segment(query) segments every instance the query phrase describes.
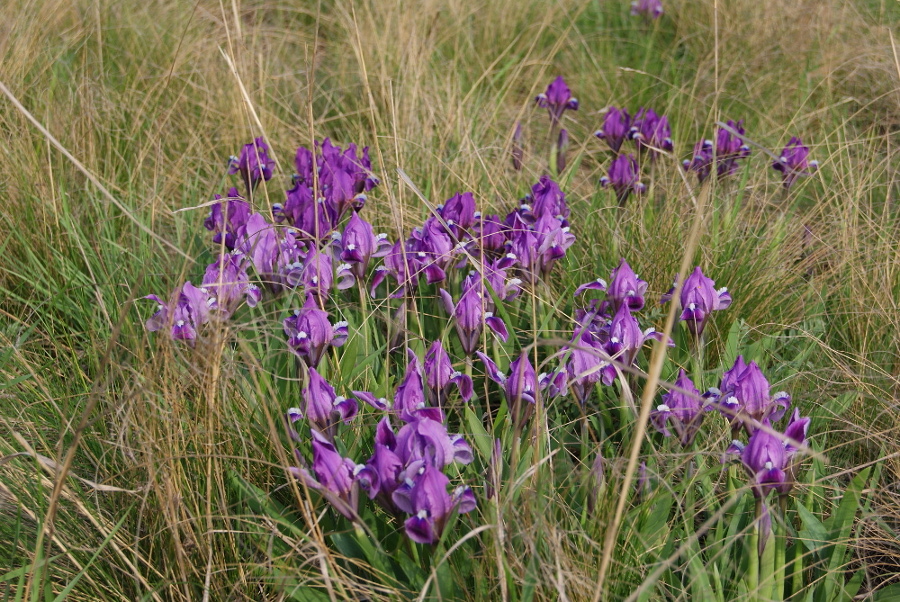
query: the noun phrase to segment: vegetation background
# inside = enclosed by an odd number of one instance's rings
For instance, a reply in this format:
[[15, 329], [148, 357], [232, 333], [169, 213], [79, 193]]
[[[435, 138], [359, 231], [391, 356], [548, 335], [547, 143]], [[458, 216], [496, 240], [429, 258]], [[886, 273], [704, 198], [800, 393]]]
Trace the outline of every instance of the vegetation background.
[[[319, 530], [293, 540], [234, 501], [228, 474], [238, 474], [267, 493], [284, 487], [288, 448], [275, 431], [279, 414], [294, 403], [246, 350], [277, 349], [283, 362], [278, 308], [252, 315], [253, 335], [241, 346], [188, 350], [143, 332], [150, 308], [134, 300], [199, 275], [206, 238], [203, 203], [226, 189], [226, 160], [253, 136], [265, 134], [279, 165], [265, 194], [278, 199], [296, 147], [325, 137], [369, 146], [381, 185], [370, 198], [366, 217], [396, 237], [421, 221], [427, 210], [398, 176], [399, 167], [436, 203], [463, 189], [474, 191], [480, 207], [501, 211], [523, 195], [545, 169], [548, 122], [532, 99], [557, 75], [564, 75], [582, 107], [565, 118], [572, 142], [564, 184], [577, 237], [555, 291], [607, 274], [623, 255], [651, 286], [649, 298], [666, 291], [680, 262], [695, 207], [678, 167], [699, 138], [712, 136], [715, 121], [744, 118], [749, 139], [777, 153], [793, 134], [809, 144], [821, 170], [785, 195], [767, 156], [757, 150], [737, 182], [721, 185], [705, 221], [696, 263], [731, 291], [736, 303], [713, 324], [721, 343], [737, 323], [742, 343], [769, 353], [768, 377], [814, 417], [811, 435], [822, 456], [817, 494], [829, 500], [862, 468], [878, 464], [882, 476], [846, 541], [851, 553], [843, 571], [866, 567], [862, 596], [900, 580], [900, 307], [900, 159], [900, 4], [890, 0], [665, 0], [665, 16], [653, 23], [629, 16], [629, 2], [606, 0], [275, 2], [271, 0], [7, 0], [0, 5], [0, 149], [0, 594], [9, 599], [279, 600], [285, 575], [313, 579], [322, 565], [343, 577]], [[538, 488], [480, 518], [507, 533], [484, 557], [471, 557], [491, 599], [509, 595], [502, 573], [534, 575], [530, 594], [540, 599], [585, 599], [593, 595], [603, 530], [590, 532], [563, 497]], [[608, 105], [654, 108], [672, 122], [676, 153], [658, 166], [650, 194], [620, 211], [597, 183], [610, 159], [593, 133]], [[618, 547], [611, 571], [612, 599], [626, 596], [649, 572], [644, 550]], [[512, 171], [509, 152], [515, 122], [523, 122], [527, 141], [524, 171]], [[277, 555], [261, 553], [241, 535], [265, 533]], [[389, 587], [367, 595], [393, 597]]]

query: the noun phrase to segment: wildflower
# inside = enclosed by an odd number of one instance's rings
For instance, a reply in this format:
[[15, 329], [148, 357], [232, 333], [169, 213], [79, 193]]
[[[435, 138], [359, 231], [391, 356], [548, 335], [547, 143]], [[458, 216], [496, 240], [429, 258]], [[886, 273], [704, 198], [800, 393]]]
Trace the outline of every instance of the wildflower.
[[461, 342], [465, 354], [470, 355], [477, 349], [483, 327], [486, 324], [504, 342], [509, 338], [505, 323], [491, 311], [487, 309], [488, 303], [485, 298], [481, 287], [472, 284], [464, 286], [459, 302], [454, 303], [451, 295], [443, 288], [439, 291], [446, 310], [454, 319], [456, 330]]
[[536, 221], [545, 216], [555, 217], [563, 221], [565, 226], [569, 224], [565, 220], [571, 215], [564, 194], [557, 183], [547, 175], [543, 175], [536, 184], [532, 186], [531, 193], [526, 198], [531, 202], [530, 211]]
[[473, 393], [473, 386], [471, 378], [457, 370], [454, 370], [449, 356], [443, 347], [441, 341], [437, 339], [426, 352], [424, 367], [425, 379], [428, 389], [427, 390], [433, 406], [441, 407], [447, 398], [447, 392], [451, 383], [456, 385], [464, 401], [469, 401]]
[[437, 207], [437, 212], [443, 219], [449, 229], [449, 233], [453, 235], [456, 240], [461, 240], [463, 234], [476, 223], [476, 208], [474, 198], [472, 192], [465, 192], [456, 194]]
[[211, 299], [208, 290], [202, 287], [196, 287], [188, 280], [173, 296], [173, 301], [168, 303], [164, 302], [156, 295], [148, 295], [144, 298], [157, 302], [157, 312], [146, 321], [146, 329], [151, 332], [160, 330], [165, 327], [171, 327], [170, 335], [173, 340], [181, 340], [193, 343], [198, 335], [198, 329], [209, 321], [211, 308], [215, 303], [215, 299]]
[[576, 399], [583, 408], [586, 404], [594, 388], [603, 376], [603, 371], [609, 364], [609, 356], [594, 334], [585, 328], [576, 331], [568, 345], [563, 350], [569, 352], [569, 359], [566, 367], [567, 373], [567, 384], [572, 390]]
[[667, 117], [657, 115], [653, 110], [641, 108], [636, 115], [628, 136], [635, 141], [638, 151], [648, 150], [651, 160], [655, 159], [660, 150], [670, 152], [674, 149]]
[[405, 465], [421, 460], [439, 469], [455, 462], [462, 464], [469, 464], [475, 459], [471, 448], [462, 436], [449, 434], [446, 427], [441, 420], [436, 420], [424, 415], [420, 415], [403, 426], [396, 435], [396, 446], [394, 451]]
[[645, 303], [644, 296], [648, 287], [648, 283], [637, 276], [623, 257], [619, 265], [612, 270], [610, 284], [606, 292], [607, 298], [612, 305], [613, 312], [617, 310], [624, 303], [632, 311], [639, 311], [643, 308]]
[[[632, 366], [641, 347], [650, 339], [658, 339], [662, 336], [652, 328], [641, 331], [638, 321], [632, 316], [628, 305], [623, 303], [611, 320], [602, 342], [602, 346], [607, 356], [625, 366]], [[601, 369], [601, 380], [606, 385], [611, 385], [617, 376], [616, 369], [610, 362]]]
[[228, 320], [243, 298], [249, 307], [255, 307], [261, 298], [261, 290], [255, 285], [250, 283], [245, 264], [245, 256], [238, 252], [222, 255], [207, 267], [200, 287], [210, 295], [206, 301], [208, 307], [216, 309], [222, 318]]
[[574, 111], [577, 110], [579, 105], [578, 100], [571, 95], [571, 91], [561, 76], [558, 76], [548, 87], [545, 93], [539, 94], [535, 99], [539, 107], [548, 109], [552, 127], [557, 126], [565, 110], [570, 109]]
[[333, 237], [336, 248], [340, 250], [339, 257], [341, 261], [349, 263], [353, 274], [356, 279], [363, 279], [369, 262], [372, 257], [382, 257], [389, 253], [392, 245], [387, 239], [387, 234], [375, 235], [371, 224], [360, 218], [358, 213], [354, 211], [342, 235], [335, 233]]
[[238, 157], [230, 157], [229, 174], [240, 174], [244, 182], [248, 195], [256, 187], [261, 180], [269, 180], [272, 176], [272, 170], [275, 164], [273, 160], [267, 155], [268, 147], [262, 137], [256, 137], [254, 142], [244, 145]]
[[[739, 135], [744, 135], [743, 120], [736, 122], [729, 120], [727, 124], [729, 129], [719, 128], [715, 143], [711, 140], [702, 140], [695, 145], [692, 160], [685, 160], [682, 167], [687, 171], [695, 171], [698, 175], [698, 181], [702, 184], [710, 174], [715, 160], [717, 177], [721, 178], [736, 173], [739, 167], [738, 160], [745, 158], [750, 155], [750, 149]], [[731, 131], [735, 131], [738, 135], [732, 134]]]
[[302, 406], [291, 408], [287, 413], [291, 423], [305, 417], [315, 429], [333, 439], [338, 420], [348, 424], [358, 414], [358, 403], [355, 399], [337, 395], [333, 387], [313, 368], [309, 368], [307, 382], [302, 392]]
[[656, 19], [663, 14], [663, 8], [661, 0], [636, 0], [631, 3], [631, 15], [636, 16], [640, 15], [648, 19]]
[[[716, 290], [714, 281], [703, 274], [701, 269], [698, 265], [685, 282], [680, 295], [682, 311], [680, 319], [685, 322], [690, 332], [697, 337], [701, 336], [712, 311], [720, 310], [729, 307], [733, 300], [726, 287]], [[674, 284], [672, 289], [662, 297], [662, 302], [666, 302], [672, 299], [674, 288]]]
[[678, 379], [674, 383], [675, 387], [662, 396], [662, 402], [650, 415], [650, 419], [655, 428], [666, 437], [672, 436], [666, 426], [671, 423], [683, 447], [690, 445], [695, 438], [709, 405], [703, 398], [683, 369], [679, 373]]
[[403, 462], [395, 452], [396, 446], [396, 437], [391, 429], [389, 417], [385, 417], [379, 422], [376, 432], [373, 454], [364, 466], [357, 467], [354, 475], [361, 488], [366, 492], [370, 499], [375, 499], [385, 508], [392, 511], [396, 508], [391, 498], [393, 493], [400, 483], [399, 478], [404, 466]]
[[618, 153], [623, 142], [627, 139], [630, 132], [631, 118], [626, 110], [612, 106], [607, 109], [605, 114], [602, 128], [594, 133], [596, 137], [607, 142], [610, 148], [614, 153]]
[[789, 189], [799, 176], [805, 176], [810, 175], [816, 171], [818, 167], [818, 161], [808, 161], [809, 153], [809, 148], [803, 145], [800, 138], [792, 137], [784, 149], [779, 159], [772, 164], [773, 169], [782, 172], [784, 189]]
[[474, 509], [476, 505], [474, 494], [468, 487], [457, 488], [452, 495], [446, 492], [450, 483], [448, 478], [438, 469], [424, 462], [411, 464], [402, 475], [403, 483], [393, 494], [393, 501], [400, 509], [412, 515], [403, 525], [408, 537], [417, 543], [428, 544], [434, 543], [440, 538], [447, 518], [451, 512], [465, 513]]
[[318, 490], [332, 505], [336, 510], [349, 519], [354, 520], [358, 518], [357, 512], [358, 504], [358, 486], [354, 479], [354, 474], [357, 469], [356, 463], [349, 459], [341, 456], [331, 441], [316, 430], [312, 430], [312, 452], [313, 458], [312, 475], [306, 467], [292, 468], [291, 472], [297, 477], [303, 480], [307, 487]]
[[204, 222], [204, 227], [214, 233], [213, 242], [217, 244], [224, 244], [226, 249], [233, 250], [236, 246], [238, 238], [251, 214], [250, 204], [238, 193], [237, 188], [230, 188], [227, 195], [224, 199], [219, 195], [215, 194], [215, 200], [219, 201], [211, 206], [210, 213]]
[[785, 392], [778, 392], [773, 395], [770, 394], [770, 385], [756, 362], [746, 363], [743, 356], [738, 356], [733, 367], [723, 374], [719, 389], [711, 391], [711, 396], [718, 401], [721, 412], [730, 419], [735, 427], [743, 423], [748, 432], [755, 430], [755, 424], [767, 420], [777, 421], [783, 416], [790, 403], [790, 396]]
[[311, 368], [316, 368], [328, 346], [337, 347], [341, 346], [346, 342], [348, 335], [348, 322], [340, 321], [332, 325], [328, 318], [328, 313], [318, 307], [316, 296], [309, 294], [303, 308], [295, 311], [293, 316], [286, 318], [283, 322], [284, 333], [288, 338], [287, 343], [290, 350], [294, 353]]
[[625, 155], [621, 154], [612, 162], [607, 175], [600, 179], [601, 186], [605, 187], [612, 186], [616, 193], [616, 196], [620, 206], [624, 206], [626, 200], [631, 193], [642, 194], [646, 191], [646, 186], [640, 182], [640, 173], [637, 161], [632, 154]]

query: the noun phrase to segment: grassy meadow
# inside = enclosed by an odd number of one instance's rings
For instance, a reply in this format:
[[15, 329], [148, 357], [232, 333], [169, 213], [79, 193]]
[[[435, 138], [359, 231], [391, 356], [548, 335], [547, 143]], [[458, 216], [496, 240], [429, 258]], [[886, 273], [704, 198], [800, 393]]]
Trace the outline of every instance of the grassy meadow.
[[[893, 0], [664, 0], [665, 13], [656, 21], [630, 15], [627, 0], [353, 2], [6, 0], [0, 4], [0, 224], [0, 563], [0, 600], [810, 600], [900, 600], [900, 4]], [[436, 287], [422, 285], [406, 302], [342, 291], [327, 306], [333, 318], [350, 322], [347, 344], [327, 351], [322, 371], [340, 394], [366, 390], [389, 398], [404, 376], [408, 348], [422, 359], [432, 340], [443, 339], [457, 368], [474, 378], [474, 401], [447, 405], [447, 428], [471, 444], [473, 461], [446, 467], [452, 485], [470, 486], [478, 505], [466, 514], [452, 512], [436, 545], [406, 539], [403, 521], [360, 494], [359, 521], [346, 518], [293, 472], [295, 447], [310, 458], [308, 432], [292, 442], [282, 416], [300, 403], [303, 374], [285, 342], [281, 321], [304, 302], [299, 293], [269, 294], [189, 344], [144, 328], [155, 307], [144, 295], [167, 296], [187, 279], [197, 283], [219, 249], [203, 226], [213, 196], [241, 184], [228, 170], [229, 158], [257, 136], [266, 137], [275, 175], [252, 192], [253, 210], [264, 212], [289, 189], [295, 150], [328, 137], [336, 144], [367, 146], [380, 185], [368, 192], [363, 216], [392, 241], [402, 240], [456, 192], [472, 191], [479, 211], [505, 216], [548, 170], [552, 125], [534, 98], [561, 74], [580, 104], [561, 118], [569, 136], [566, 167], [552, 176], [565, 194], [574, 242], [547, 277], [498, 310], [511, 334], [505, 344], [485, 330], [482, 347], [503, 370], [523, 351], [543, 373], [566, 361], [577, 308], [576, 287], [611, 272], [623, 257], [649, 285], [640, 325], [673, 334], [675, 348], [647, 344], [635, 364], [581, 406], [568, 395], [538, 400], [524, 427], [478, 360], [465, 359]], [[692, 446], [661, 436], [646, 419], [683, 366], [700, 392], [716, 386], [739, 354], [758, 363], [774, 391], [787, 391], [810, 425], [792, 493], [772, 502], [773, 536], [760, 554], [760, 509], [741, 466], [720, 461], [734, 436], [725, 419], [711, 411]], [[614, 193], [598, 184], [615, 156], [594, 135], [608, 107], [651, 107], [670, 121], [674, 150], [642, 168], [647, 191], [619, 208]], [[698, 266], [734, 299], [706, 325], [702, 354], [661, 297], [684, 268]], [[732, 177], [704, 181], [681, 168], [698, 140], [715, 137], [718, 122], [742, 119], [751, 153]], [[360, 464], [370, 456], [378, 411], [362, 404], [355, 422], [340, 426], [339, 452]], [[771, 165], [792, 136], [800, 136], [820, 168], [786, 190]], [[513, 169], [516, 123], [522, 124], [522, 169]]]

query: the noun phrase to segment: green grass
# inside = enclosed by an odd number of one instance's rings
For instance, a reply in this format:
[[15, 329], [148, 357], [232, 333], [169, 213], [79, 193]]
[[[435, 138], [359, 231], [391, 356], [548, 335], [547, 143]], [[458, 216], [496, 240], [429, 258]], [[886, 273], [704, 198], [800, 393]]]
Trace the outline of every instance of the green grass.
[[[546, 171], [547, 118], [532, 100], [556, 74], [563, 74], [582, 106], [564, 120], [571, 137], [569, 170], [562, 176], [578, 241], [535, 304], [547, 325], [533, 324], [528, 298], [510, 311], [523, 345], [550, 334], [566, 339], [572, 305], [559, 294], [609, 271], [623, 256], [651, 286], [648, 300], [666, 292], [682, 258], [695, 209], [679, 168], [698, 138], [712, 136], [715, 121], [744, 117], [749, 139], [777, 153], [792, 134], [811, 145], [822, 169], [785, 196], [767, 157], [756, 150], [742, 174], [714, 186], [694, 262], [731, 291], [736, 302], [710, 325], [710, 365], [730, 366], [729, 332], [814, 421], [811, 432], [820, 465], [798, 496], [824, 521], [859, 469], [874, 463], [881, 480], [863, 492], [867, 505], [844, 539], [851, 553], [822, 580], [864, 567], [863, 592], [898, 580], [898, 503], [900, 288], [897, 193], [898, 63], [892, 45], [900, 35], [896, 3], [665, 1], [666, 16], [649, 25], [628, 15], [628, 2], [390, 3], [159, 2], [123, 3], [10, 0], [0, 7], [0, 81], [129, 211], [121, 212], [5, 98], [0, 102], [4, 155], [0, 180], [0, 459], [0, 594], [12, 599], [200, 599], [277, 599], [296, 580], [320, 583], [326, 566], [338, 600], [369, 578], [383, 585], [368, 595], [389, 598], [430, 575], [408, 566], [409, 583], [392, 582], [344, 560], [371, 557], [322, 503], [301, 512], [306, 495], [289, 486], [284, 469], [292, 460], [279, 417], [300, 395], [278, 321], [295, 298], [246, 309], [229, 339], [191, 349], [143, 332], [150, 305], [138, 299], [201, 276], [208, 245], [203, 208], [190, 210], [227, 188], [226, 159], [254, 135], [266, 134], [280, 168], [257, 202], [279, 198], [297, 146], [323, 137], [369, 145], [381, 185], [370, 197], [366, 216], [395, 239], [428, 213], [397, 173], [400, 167], [435, 205], [460, 190], [473, 190], [481, 210], [504, 212]], [[461, 519], [461, 533], [490, 524], [450, 556], [450, 572], [436, 577], [442, 592], [470, 599], [589, 599], [620, 483], [611, 478], [593, 503], [583, 478], [595, 451], [572, 426], [572, 409], [557, 403], [549, 408], [547, 454], [533, 476], [521, 477], [540, 457], [506, 468], [504, 494]], [[611, 157], [592, 135], [606, 106], [652, 106], [670, 116], [677, 153], [659, 162], [650, 195], [618, 212], [611, 194], [596, 185]], [[608, 599], [623, 599], [675, 550], [696, 506], [686, 498], [692, 486], [681, 486], [628, 508], [608, 578]], [[396, 359], [361, 337], [330, 360], [340, 388], [376, 389], [397, 376]], [[689, 599], [702, 578], [683, 556], [647, 599]], [[690, 462], [671, 443], [652, 437], [660, 483], [672, 482]], [[614, 474], [623, 474], [630, 430], [615, 417], [609, 426], [617, 434], [602, 450]], [[715, 492], [725, 487], [717, 456], [730, 436], [722, 431], [701, 462]], [[517, 120], [526, 128], [525, 169], [510, 169], [509, 143]], [[107, 492], [70, 477], [54, 499], [55, 469], [74, 448], [70, 475], [120, 489]], [[265, 516], [277, 513], [251, 494], [257, 490], [291, 513], [279, 529]], [[361, 457], [374, 415], [352, 429], [359, 436], [349, 451]], [[448, 330], [440, 314], [423, 320], [426, 339]], [[138, 223], [193, 258], [193, 263], [139, 227]], [[601, 403], [618, 405], [618, 393], [603, 389]], [[345, 368], [370, 355], [378, 359], [354, 372]], [[398, 533], [382, 533], [383, 541], [400, 546]], [[468, 478], [489, 461], [480, 455]], [[684, 511], [654, 513], [667, 504]]]

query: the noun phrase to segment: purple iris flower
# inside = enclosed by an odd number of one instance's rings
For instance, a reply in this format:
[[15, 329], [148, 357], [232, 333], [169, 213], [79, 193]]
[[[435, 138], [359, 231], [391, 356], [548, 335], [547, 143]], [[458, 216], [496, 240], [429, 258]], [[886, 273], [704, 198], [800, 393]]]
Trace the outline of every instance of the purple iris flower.
[[810, 175], [818, 169], [818, 161], [809, 161], [809, 148], [803, 145], [800, 138], [792, 137], [784, 149], [779, 159], [772, 164], [773, 169], [782, 172], [784, 189], [789, 189], [799, 176], [805, 176]]
[[620, 206], [624, 206], [629, 195], [633, 192], [640, 195], [645, 192], [646, 186], [640, 182], [640, 172], [637, 161], [632, 154], [621, 154], [612, 162], [607, 175], [601, 178], [600, 183], [603, 187], [611, 186], [615, 191]]
[[415, 246], [418, 257], [424, 261], [424, 273], [428, 284], [435, 284], [446, 280], [446, 272], [453, 261], [457, 251], [456, 244], [436, 216], [431, 216], [425, 221], [421, 230], [414, 230], [413, 237], [419, 242]]
[[508, 229], [497, 214], [478, 217], [474, 228], [475, 234], [474, 238], [478, 247], [487, 255], [492, 256], [504, 251], [506, 247]]
[[479, 264], [475, 257], [476, 267], [480, 267], [479, 271], [472, 270], [465, 278], [463, 288], [474, 286], [481, 287], [481, 291], [486, 303], [487, 310], [492, 311], [495, 307], [492, 294], [504, 302], [514, 300], [521, 292], [521, 279], [508, 277], [508, 269], [515, 264], [515, 255], [509, 254], [502, 258]]
[[661, 0], [636, 0], [631, 3], [631, 15], [636, 16], [640, 15], [647, 19], [656, 19], [663, 14], [663, 8]]
[[287, 416], [292, 424], [302, 418], [306, 418], [314, 429], [326, 435], [329, 440], [333, 440], [338, 421], [348, 424], [358, 414], [358, 402], [353, 398], [347, 398], [336, 394], [334, 388], [313, 368], [309, 368], [307, 383], [302, 392], [302, 406], [289, 409]]
[[576, 111], [579, 105], [578, 100], [571, 95], [571, 91], [565, 82], [562, 76], [558, 76], [548, 87], [545, 93], [539, 94], [535, 100], [539, 107], [548, 109], [552, 127], [557, 127], [564, 112], [568, 109]]
[[428, 407], [426, 403], [425, 390], [425, 382], [422, 367], [416, 355], [410, 350], [408, 354], [408, 363], [404, 379], [396, 390], [393, 403], [393, 410], [404, 422], [412, 422], [426, 417], [439, 422], [443, 421], [443, 412], [437, 407]]
[[[685, 282], [681, 291], [680, 300], [682, 309], [681, 320], [685, 322], [690, 332], [697, 337], [701, 336], [712, 311], [725, 309], [731, 305], [733, 299], [725, 286], [716, 290], [714, 281], [703, 274], [701, 269], [698, 265]], [[674, 284], [672, 289], [662, 297], [662, 302], [668, 302], [673, 298]]]
[[173, 295], [173, 300], [168, 303], [164, 302], [156, 295], [149, 295], [144, 298], [155, 301], [158, 305], [156, 313], [147, 320], [146, 325], [147, 330], [153, 332], [166, 327], [171, 327], [170, 335], [173, 340], [183, 340], [193, 344], [198, 335], [198, 329], [209, 321], [212, 309], [215, 305], [215, 298], [210, 296], [209, 291], [203, 287], [197, 287], [188, 281]]
[[361, 210], [367, 200], [364, 192], [377, 184], [377, 180], [369, 181], [370, 167], [367, 150], [363, 152], [363, 159], [357, 158], [355, 145], [351, 144], [346, 151], [332, 144], [329, 138], [325, 138], [319, 146], [320, 154], [317, 159], [321, 190], [331, 213], [333, 226], [337, 225], [345, 213], [352, 209]]
[[570, 354], [566, 368], [567, 374], [567, 384], [573, 392], [576, 399], [582, 407], [585, 405], [596, 385], [604, 375], [604, 371], [609, 364], [609, 356], [595, 335], [585, 328], [576, 331], [568, 346], [562, 349]]
[[387, 275], [391, 275], [398, 286], [389, 296], [393, 298], [399, 298], [414, 293], [418, 285], [421, 274], [424, 273], [428, 257], [425, 252], [416, 250], [420, 241], [412, 237], [404, 242], [397, 241], [385, 257], [384, 265], [376, 268], [371, 287], [371, 293], [374, 298], [377, 287], [385, 280]]
[[202, 283], [201, 289], [210, 295], [207, 301], [208, 307], [217, 309], [223, 319], [229, 319], [241, 302], [244, 299], [249, 307], [255, 307], [261, 297], [261, 291], [257, 286], [249, 282], [249, 277], [246, 271], [246, 259], [244, 255], [238, 252], [222, 255], [207, 267]]
[[783, 416], [790, 403], [790, 396], [785, 392], [770, 393], [770, 385], [756, 362], [745, 363], [743, 356], [738, 356], [733, 367], [724, 373], [718, 390], [712, 390], [712, 397], [718, 400], [720, 411], [731, 420], [734, 427], [738, 427], [743, 424], [748, 433], [753, 432], [756, 423], [768, 420], [777, 421]]
[[[717, 177], [721, 178], [736, 173], [739, 168], [738, 160], [748, 157], [750, 153], [750, 149], [739, 135], [737, 136], [724, 128], [719, 128], [715, 143], [711, 140], [701, 140], [695, 146], [692, 160], [685, 160], [683, 164], [684, 170], [697, 172], [699, 183], [704, 182], [711, 172], [715, 160]], [[730, 129], [741, 135], [745, 133], [742, 120], [735, 122], [730, 119], [727, 123]]]
[[564, 257], [567, 250], [575, 241], [575, 235], [571, 233], [570, 229], [563, 220], [545, 213], [537, 222], [534, 227], [538, 242], [537, 255], [537, 265], [530, 266], [530, 270], [535, 276], [540, 275], [546, 278], [556, 261]]
[[524, 149], [522, 145], [522, 127], [521, 122], [517, 122], [512, 139], [512, 149], [511, 151], [513, 168], [517, 171], [520, 171], [522, 167], [522, 163], [524, 156]]
[[634, 140], [638, 150], [642, 151], [647, 150], [652, 161], [659, 154], [659, 150], [671, 152], [674, 148], [671, 136], [670, 128], [667, 117], [657, 115], [653, 110], [641, 108], [636, 115], [630, 131], [630, 137]]
[[312, 189], [306, 183], [298, 181], [291, 190], [287, 191], [284, 206], [276, 205], [273, 212], [277, 221], [285, 221], [301, 232], [303, 239], [313, 241], [322, 240], [332, 232], [334, 219], [330, 209], [326, 202], [324, 197], [314, 198]]
[[476, 207], [474, 197], [470, 191], [456, 194], [437, 207], [438, 214], [442, 217], [450, 232], [456, 240], [461, 240], [465, 231], [473, 227], [476, 222]]
[[356, 279], [363, 280], [370, 258], [375, 257], [382, 257], [390, 252], [392, 245], [387, 239], [387, 234], [375, 235], [372, 225], [359, 217], [358, 213], [354, 211], [342, 235], [334, 233], [335, 245], [339, 251], [340, 260], [350, 264], [352, 273]]
[[474, 458], [471, 448], [462, 436], [449, 434], [442, 421], [433, 419], [421, 414], [417, 419], [407, 423], [397, 432], [395, 453], [405, 465], [421, 460], [439, 469], [455, 462], [462, 464], [470, 464]]
[[[334, 273], [331, 255], [313, 249], [306, 257], [300, 277], [300, 283], [306, 290], [322, 299], [327, 299], [334, 284]], [[339, 289], [347, 288], [352, 282], [342, 278], [338, 285]]]
[[294, 315], [283, 320], [283, 327], [289, 348], [312, 369], [317, 367], [328, 346], [337, 347], [341, 346], [346, 342], [348, 335], [348, 323], [344, 320], [331, 325], [328, 313], [319, 308], [316, 296], [309, 294], [303, 308], [294, 311]]
[[508, 374], [501, 372], [493, 361], [481, 351], [476, 353], [485, 366], [486, 376], [501, 386], [510, 409], [512, 415], [516, 417], [516, 424], [520, 429], [532, 413], [538, 390], [546, 391], [548, 397], [553, 397], [564, 392], [565, 386], [565, 374], [559, 371], [537, 375], [525, 351], [509, 364]]
[[214, 233], [213, 242], [217, 244], [223, 244], [229, 250], [233, 250], [237, 246], [238, 238], [251, 214], [251, 209], [249, 203], [241, 197], [236, 188], [230, 188], [227, 195], [224, 199], [219, 195], [215, 194], [215, 200], [220, 201], [212, 205], [210, 212], [204, 223], [204, 227]]
[[313, 458], [312, 475], [306, 467], [292, 468], [291, 472], [297, 477], [303, 480], [307, 487], [318, 490], [335, 509], [350, 520], [357, 520], [358, 496], [359, 487], [355, 481], [354, 475], [358, 468], [355, 462], [347, 458], [342, 457], [330, 440], [316, 430], [312, 430], [312, 452]]
[[447, 518], [454, 510], [461, 514], [475, 509], [476, 503], [474, 495], [468, 487], [457, 488], [451, 496], [447, 491], [450, 481], [440, 470], [426, 463], [419, 462], [410, 465], [402, 475], [403, 483], [393, 494], [393, 501], [400, 509], [412, 515], [403, 525], [408, 537], [417, 543], [432, 544], [439, 540]]
[[613, 311], [617, 311], [622, 304], [626, 304], [631, 311], [640, 311], [644, 306], [645, 302], [644, 298], [649, 284], [638, 277], [623, 257], [619, 265], [612, 270], [610, 283], [607, 291], [607, 299], [612, 303]]
[[262, 137], [256, 137], [254, 142], [244, 145], [241, 150], [239, 157], [230, 157], [229, 174], [240, 174], [244, 182], [249, 195], [261, 180], [269, 180], [272, 176], [272, 170], [275, 165], [274, 161], [268, 155], [268, 147]]
[[596, 137], [607, 142], [610, 148], [614, 153], [618, 153], [623, 142], [628, 138], [631, 128], [631, 117], [626, 110], [611, 106], [606, 111], [602, 128], [594, 133]]
[[431, 346], [426, 353], [424, 365], [425, 380], [427, 385], [427, 390], [432, 406], [441, 407], [446, 403], [450, 384], [456, 385], [464, 401], [469, 401], [473, 393], [473, 383], [470, 377], [454, 369], [449, 356], [443, 347], [441, 341], [437, 340]]
[[[530, 195], [526, 197], [531, 204], [530, 209], [536, 221], [545, 216], [555, 217], [566, 221], [570, 214], [570, 210], [567, 205], [565, 196], [558, 184], [547, 175], [543, 175], [532, 187]], [[568, 226], [568, 221], [563, 224]]]
[[[602, 342], [602, 346], [608, 357], [625, 366], [633, 366], [636, 357], [642, 346], [650, 339], [660, 340], [661, 334], [651, 327], [642, 332], [636, 318], [633, 317], [627, 304], [622, 304], [614, 315]], [[612, 385], [617, 375], [616, 367], [610, 363], [601, 368], [601, 380], [606, 385]]]
[[470, 355], [477, 349], [479, 343], [483, 326], [487, 325], [504, 343], [508, 338], [508, 332], [505, 324], [502, 319], [494, 315], [488, 308], [492, 307], [492, 302], [485, 298], [481, 286], [472, 284], [464, 287], [459, 302], [454, 304], [451, 294], [444, 289], [439, 290], [446, 310], [454, 319], [456, 330], [461, 342], [465, 354]]
[[650, 415], [651, 422], [658, 431], [667, 437], [671, 436], [666, 424], [671, 424], [679, 438], [682, 446], [687, 447], [692, 443], [698, 432], [706, 411], [710, 409], [710, 405], [696, 388], [691, 380], [682, 369], [679, 373], [678, 379], [674, 383], [675, 387], [662, 396], [662, 402]]

